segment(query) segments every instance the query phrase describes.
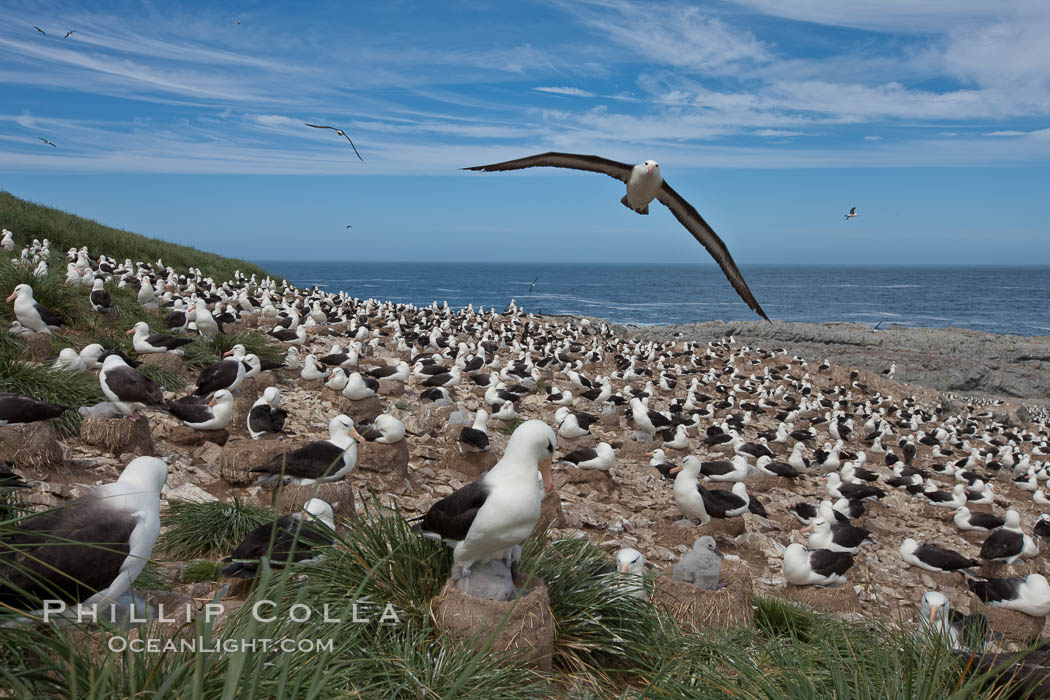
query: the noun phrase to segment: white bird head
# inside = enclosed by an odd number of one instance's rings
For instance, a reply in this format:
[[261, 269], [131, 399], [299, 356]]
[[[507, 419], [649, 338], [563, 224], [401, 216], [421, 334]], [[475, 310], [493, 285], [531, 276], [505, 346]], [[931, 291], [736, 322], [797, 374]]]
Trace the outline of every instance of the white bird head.
[[552, 428], [541, 420], [533, 419], [523, 423], [515, 429], [508, 442], [502, 462], [512, 463], [518, 461], [530, 462], [537, 464], [543, 479], [544, 489], [548, 492], [553, 490], [554, 484], [551, 472], [551, 463], [558, 446], [557, 436]]
[[705, 549], [715, 554], [720, 558], [724, 557], [723, 553], [718, 549], [717, 544], [713, 537], [706, 535], [699, 538], [694, 542], [693, 549], [695, 551]]
[[307, 515], [307, 519], [315, 519], [321, 521], [330, 529], [335, 529], [333, 508], [328, 503], [321, 499], [317, 498], [310, 498], [304, 505], [303, 510]]
[[620, 573], [641, 576], [644, 572], [645, 558], [638, 550], [631, 548], [624, 548], [619, 551], [617, 555], [617, 568]]
[[168, 471], [168, 465], [160, 459], [150, 456], [140, 456], [131, 461], [125, 468], [116, 482], [123, 484], [129, 484], [141, 487], [149, 492], [159, 494], [166, 482]]
[[6, 298], [6, 302], [10, 302], [17, 298], [22, 298], [26, 297], [33, 300], [33, 291], [30, 285], [22, 283], [17, 285], [16, 285], [11, 294]]
[[928, 591], [923, 596], [920, 603], [921, 611], [921, 622], [928, 623], [931, 628], [935, 627], [935, 621], [939, 619], [948, 619], [949, 609], [949, 603], [947, 598], [941, 593], [937, 591]]

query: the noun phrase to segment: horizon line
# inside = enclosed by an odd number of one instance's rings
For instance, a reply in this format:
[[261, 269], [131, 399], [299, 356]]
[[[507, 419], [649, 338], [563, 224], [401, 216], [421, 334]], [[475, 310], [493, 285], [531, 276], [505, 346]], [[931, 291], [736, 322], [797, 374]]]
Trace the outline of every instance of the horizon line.
[[[374, 264], [459, 265], [552, 265], [560, 266], [601, 265], [641, 265], [720, 268], [716, 263], [700, 262], [634, 261], [594, 261], [580, 262], [529, 260], [486, 260], [482, 261], [426, 260], [357, 259], [347, 260], [313, 260], [261, 259], [246, 260], [260, 266], [267, 263], [291, 264]], [[984, 267], [1008, 267], [1027, 268], [1050, 267], [1050, 262], [1042, 263], [988, 263], [984, 262], [960, 263], [913, 262], [903, 263], [806, 262], [805, 262], [754, 262], [739, 264], [739, 267], [771, 266], [782, 267], [906, 267], [921, 268], [926, 267], [961, 268]]]

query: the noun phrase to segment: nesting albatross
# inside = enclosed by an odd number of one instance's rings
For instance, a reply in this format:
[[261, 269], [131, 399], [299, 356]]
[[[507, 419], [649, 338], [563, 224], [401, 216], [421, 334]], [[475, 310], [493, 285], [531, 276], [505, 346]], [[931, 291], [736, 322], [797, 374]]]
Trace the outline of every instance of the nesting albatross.
[[736, 291], [749, 307], [765, 319], [770, 320], [749, 289], [726, 246], [697, 210], [663, 180], [658, 163], [650, 159], [635, 166], [592, 155], [549, 152], [500, 163], [464, 168], [466, 170], [492, 172], [523, 169], [534, 167], [555, 167], [602, 173], [626, 183], [627, 192], [620, 202], [639, 214], [649, 214], [648, 204], [655, 198], [668, 207], [673, 215], [708, 251], [717, 262]]
[[316, 549], [333, 543], [335, 526], [332, 507], [322, 499], [311, 498], [304, 505], [302, 511], [282, 516], [274, 521], [263, 524], [252, 530], [224, 562], [231, 562], [221, 570], [223, 575], [236, 578], [252, 578], [256, 575], [262, 557], [267, 556], [275, 568], [279, 568], [285, 561], [310, 561], [318, 557]]
[[335, 481], [344, 478], [357, 464], [357, 442], [364, 443], [364, 438], [355, 430], [352, 419], [341, 413], [329, 422], [329, 439], [310, 443], [300, 448], [279, 454], [250, 472], [263, 474], [253, 485], [260, 485], [283, 478], [286, 483], [302, 485]]
[[[547, 424], [539, 420], [529, 420], [518, 427], [511, 436], [502, 459], [480, 478], [433, 504], [422, 518], [421, 530], [425, 536], [443, 540], [454, 548], [453, 579], [468, 579], [472, 566], [502, 557], [510, 567], [516, 547], [529, 536], [539, 518], [544, 492], [550, 492], [555, 487], [551, 475], [551, 461], [557, 448], [557, 436]], [[537, 476], [537, 470], [542, 477], [542, 487]]]
[[167, 465], [157, 457], [143, 456], [131, 461], [115, 482], [100, 486], [87, 495], [62, 506], [21, 521], [7, 540], [8, 546], [0, 556], [4, 584], [0, 586], [0, 604], [36, 611], [37, 598], [88, 604], [114, 601], [128, 591], [148, 561], [160, 529], [159, 515], [160, 493], [167, 479]]

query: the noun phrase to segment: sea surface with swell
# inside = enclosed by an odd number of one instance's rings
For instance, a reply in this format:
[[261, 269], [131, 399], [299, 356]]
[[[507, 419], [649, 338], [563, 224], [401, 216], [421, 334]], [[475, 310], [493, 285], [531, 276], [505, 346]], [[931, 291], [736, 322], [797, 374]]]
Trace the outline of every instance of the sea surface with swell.
[[[716, 320], [755, 320], [759, 317], [747, 308], [716, 266], [691, 264], [458, 263], [393, 262], [299, 262], [263, 260], [258, 264], [300, 287], [317, 286], [328, 292], [347, 291], [350, 295], [420, 305], [446, 301], [453, 309], [468, 305], [504, 310], [512, 298], [522, 307], [535, 313], [598, 316], [617, 323], [643, 325], [689, 323]], [[851, 322], [871, 325], [917, 327], [955, 327], [1002, 334], [1050, 335], [1050, 266], [1013, 267], [784, 265], [751, 265], [740, 268], [749, 287], [771, 319], [795, 322]]]

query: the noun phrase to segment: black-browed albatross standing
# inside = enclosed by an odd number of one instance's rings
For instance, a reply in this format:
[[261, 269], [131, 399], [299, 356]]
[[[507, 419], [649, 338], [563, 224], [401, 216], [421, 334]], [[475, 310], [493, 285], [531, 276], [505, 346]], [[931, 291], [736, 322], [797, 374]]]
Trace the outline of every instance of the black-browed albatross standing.
[[56, 599], [69, 603], [112, 602], [128, 591], [146, 564], [160, 530], [160, 493], [167, 479], [167, 465], [157, 457], [141, 456], [131, 461], [115, 482], [100, 486], [87, 495], [62, 506], [21, 521], [5, 539], [10, 546], [0, 557], [1, 580], [0, 603], [26, 609], [36, 609], [36, 599]]
[[[544, 493], [553, 490], [554, 484], [551, 474], [551, 462], [557, 447], [557, 436], [546, 423], [534, 419], [521, 424], [511, 436], [502, 459], [480, 478], [433, 504], [422, 518], [421, 529], [424, 535], [443, 540], [454, 548], [454, 569], [459, 568], [462, 577], [467, 577], [473, 564], [504, 556], [528, 537], [539, 518]], [[542, 487], [537, 475], [542, 476]]]
[[749, 307], [765, 319], [770, 320], [753, 296], [724, 243], [700, 214], [663, 179], [657, 163], [651, 159], [635, 166], [592, 155], [549, 152], [500, 163], [463, 168], [467, 170], [491, 172], [522, 169], [534, 167], [555, 167], [602, 173], [626, 183], [627, 192], [620, 202], [639, 214], [648, 214], [648, 205], [655, 198], [668, 207], [675, 217], [708, 251], [717, 262], [736, 291]]

